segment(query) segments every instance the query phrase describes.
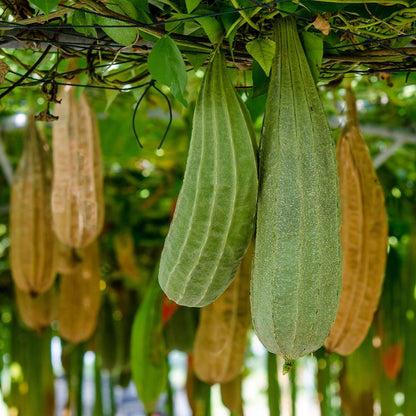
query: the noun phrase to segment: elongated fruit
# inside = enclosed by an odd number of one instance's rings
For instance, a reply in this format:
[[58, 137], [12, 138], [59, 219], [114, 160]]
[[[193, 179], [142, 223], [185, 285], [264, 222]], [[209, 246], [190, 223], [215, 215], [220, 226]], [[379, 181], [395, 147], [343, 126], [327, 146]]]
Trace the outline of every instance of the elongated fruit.
[[253, 251], [251, 244], [241, 263], [235, 279], [222, 295], [212, 303], [202, 308], [194, 346], [194, 363], [196, 376], [207, 383], [227, 383], [242, 373], [246, 344], [247, 332], [250, 326], [250, 303], [249, 296], [251, 267]]
[[190, 147], [184, 179], [171, 226], [165, 242], [160, 264], [159, 281], [162, 288], [169, 298], [182, 305], [189, 306], [204, 306], [215, 300], [227, 287], [235, 276], [239, 264], [246, 250], [252, 233], [257, 193], [257, 173], [254, 149], [255, 137], [246, 109], [242, 105], [227, 74], [224, 57], [218, 52], [207, 68], [195, 109]]
[[243, 411], [242, 388], [242, 376], [241, 374], [230, 381], [226, 383], [221, 384], [221, 397], [223, 404], [227, 407], [230, 412], [232, 416], [243, 416]]
[[93, 333], [97, 325], [99, 309], [100, 309], [100, 281], [99, 258], [98, 244], [95, 242], [80, 251], [80, 261], [74, 270], [70, 273], [61, 275], [59, 300], [58, 301], [58, 326], [59, 334], [65, 339], [74, 344], [87, 340]]
[[152, 413], [155, 409], [160, 394], [166, 389], [168, 372], [167, 361], [167, 353], [163, 336], [162, 325], [161, 307], [163, 294], [159, 286], [155, 276], [138, 311], [135, 317], [132, 330], [131, 341], [131, 360], [133, 380], [136, 386], [138, 395], [144, 406], [148, 414]]
[[60, 118], [53, 123], [53, 155], [54, 167], [52, 199], [53, 228], [59, 240], [71, 247], [83, 247], [91, 243], [100, 232], [103, 225], [104, 215], [103, 182], [100, 142], [98, 127], [94, 112], [88, 101], [84, 91], [77, 100], [74, 86], [64, 86], [60, 91], [62, 103], [56, 106], [55, 114]]
[[45, 141], [38, 131], [36, 127], [33, 115], [29, 115], [25, 134], [23, 152], [14, 176], [11, 193], [10, 227], [11, 239], [11, 251], [10, 256], [12, 276], [17, 287], [21, 290], [36, 295], [47, 291], [54, 281], [55, 275], [55, 238], [51, 225], [51, 191], [52, 167], [49, 152]]
[[359, 129], [355, 97], [351, 89], [347, 89], [347, 123], [337, 143], [338, 172], [340, 185], [342, 216], [341, 238], [343, 254], [342, 289], [339, 308], [335, 323], [325, 344], [326, 349], [344, 355], [351, 354], [362, 343], [370, 327], [380, 297], [385, 271], [387, 248], [388, 226], [383, 191], [374, 170], [370, 154], [364, 139]]
[[45, 292], [34, 297], [27, 293], [16, 288], [15, 292], [17, 308], [20, 316], [25, 325], [34, 330], [41, 330], [41, 329], [49, 326], [55, 317], [55, 309], [56, 293], [54, 285]]
[[251, 288], [251, 306], [254, 328], [259, 338], [269, 351], [281, 354], [286, 362], [284, 371], [288, 371], [295, 359], [318, 349], [328, 336], [337, 311], [341, 286], [340, 204], [334, 145], [329, 126], [298, 35], [295, 19], [278, 17], [275, 23], [276, 54], [273, 62], [262, 136], [260, 144], [259, 192], [255, 254]]

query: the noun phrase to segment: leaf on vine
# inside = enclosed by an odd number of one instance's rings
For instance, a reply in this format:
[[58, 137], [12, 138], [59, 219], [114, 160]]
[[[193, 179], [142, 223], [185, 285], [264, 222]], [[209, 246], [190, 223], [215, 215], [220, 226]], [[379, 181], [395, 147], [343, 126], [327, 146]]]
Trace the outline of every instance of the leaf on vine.
[[115, 99], [119, 94], [119, 91], [117, 90], [107, 90], [109, 89], [105, 90], [106, 104], [106, 106], [104, 112], [107, 113], [109, 108]]
[[173, 41], [168, 35], [164, 35], [154, 46], [148, 57], [148, 68], [152, 78], [169, 87], [173, 96], [186, 106], [186, 101], [183, 96], [187, 81], [186, 67], [180, 51], [174, 41]]
[[[109, 37], [121, 45], [128, 46], [134, 43], [137, 37], [138, 32], [136, 27], [128, 27], [132, 24], [124, 21], [100, 16], [95, 17], [96, 22]], [[111, 4], [107, 5], [107, 8], [117, 13], [136, 20], [143, 22], [143, 18], [146, 16], [144, 12], [139, 13], [139, 10], [128, 0], [118, 0], [117, 4]], [[146, 20], [144, 23], [148, 23]], [[117, 27], [110, 27], [115, 26]]]
[[302, 39], [305, 52], [312, 74], [316, 83], [318, 81], [323, 57], [323, 39], [315, 34], [308, 32], [302, 32]]
[[81, 27], [84, 26], [93, 26], [94, 22], [94, 20], [93, 15], [90, 14], [80, 10], [75, 10], [72, 15], [72, 25], [74, 25], [74, 29], [77, 31], [86, 35], [91, 35], [94, 37], [97, 37], [96, 30], [94, 27]]
[[260, 38], [255, 40], [251, 41], [246, 44], [246, 49], [250, 54], [259, 64], [267, 76], [270, 74], [271, 67], [276, 47], [275, 42], [269, 39], [262, 39]]
[[60, 2], [60, 0], [32, 0], [31, 2], [37, 7], [41, 10], [47, 15], [48, 15], [50, 11], [54, 9]]
[[253, 87], [253, 91], [252, 98], [255, 98], [264, 94], [267, 94], [269, 82], [269, 80], [264, 71], [261, 67], [259, 63], [257, 61], [253, 61], [252, 69]]
[[[278, 4], [278, 8], [281, 12], [281, 14], [283, 17], [287, 15], [287, 14], [291, 14], [295, 12], [298, 6], [298, 4], [291, 1], [283, 1]], [[288, 13], [283, 13], [286, 12]]]
[[186, 57], [189, 62], [193, 67], [195, 71], [199, 69], [205, 62], [209, 56], [209, 54], [201, 53], [188, 53], [190, 52], [186, 53]]
[[186, 4], [186, 6], [188, 13], [191, 13], [201, 2], [201, 0], [185, 0]]
[[[204, 17], [202, 18], [196, 18], [196, 21], [200, 24], [207, 35], [211, 43], [215, 43], [216, 42], [223, 31], [223, 29], [222, 25], [218, 20], [213, 17]], [[207, 13], [207, 11], [201, 11], [201, 13]]]
[[135, 9], [141, 10], [145, 12], [149, 12], [149, 4], [148, 0], [131, 0], [131, 3], [137, 8]]

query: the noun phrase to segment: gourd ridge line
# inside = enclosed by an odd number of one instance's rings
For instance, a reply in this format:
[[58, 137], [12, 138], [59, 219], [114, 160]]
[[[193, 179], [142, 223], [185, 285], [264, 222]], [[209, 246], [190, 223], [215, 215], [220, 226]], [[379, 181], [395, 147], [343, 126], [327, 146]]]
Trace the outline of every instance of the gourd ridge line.
[[[179, 264], [179, 261], [191, 234], [190, 231], [191, 227], [196, 211], [196, 204], [201, 188], [196, 185], [200, 182], [201, 167], [202, 167], [201, 159], [202, 161], [204, 156], [205, 150], [205, 145], [206, 141], [202, 141], [202, 146], [201, 144], [202, 151], [199, 159], [197, 165], [197, 171], [195, 191], [195, 195], [191, 212], [191, 216], [189, 218], [188, 225], [186, 229], [187, 233], [183, 241], [182, 245], [178, 254], [176, 263], [174, 264], [165, 284], [165, 291], [168, 291], [169, 287], [170, 287], [171, 279]], [[184, 192], [184, 188], [182, 188], [179, 195], [177, 202], [177, 206], [175, 210], [180, 210], [183, 199], [181, 197]], [[195, 125], [200, 121], [194, 116], [193, 123], [193, 130], [198, 127], [204, 132], [205, 130], [203, 122], [200, 126]], [[201, 92], [196, 104], [196, 108], [200, 106], [204, 99], [204, 97]], [[175, 216], [174, 215], [170, 226], [175, 227], [176, 220]], [[189, 158], [197, 156], [194, 151], [191, 154], [191, 148], [190, 150]], [[206, 80], [204, 77], [201, 89], [203, 92], [204, 84]], [[185, 171], [184, 183], [187, 177], [187, 172]]]
[[[236, 206], [236, 197], [237, 193], [236, 191], [240, 185], [237, 181], [238, 180], [236, 167], [237, 165], [237, 160], [233, 143], [232, 127], [229, 118], [226, 118], [226, 122], [223, 126], [225, 131], [227, 130], [228, 135], [223, 135], [229, 138], [231, 152], [233, 156], [233, 185], [232, 200], [230, 204], [234, 209]], [[227, 226], [227, 232], [224, 237], [223, 244], [218, 260], [215, 266], [214, 271], [211, 276], [209, 285], [207, 285], [205, 291], [201, 297], [198, 301], [199, 304], [205, 297], [208, 291], [211, 286], [221, 260], [224, 254], [228, 239], [231, 228], [232, 223], [235, 219], [234, 215], [229, 215], [229, 220]], [[220, 76], [217, 80], [220, 85], [224, 91], [225, 100], [227, 101], [229, 96], [226, 92], [227, 86], [224, 82], [224, 77]], [[211, 228], [212, 215], [210, 218], [209, 229]], [[217, 157], [214, 158], [216, 165], [218, 162]], [[194, 267], [190, 273], [194, 272], [197, 262]], [[226, 105], [227, 108], [231, 108], [231, 105]], [[216, 176], [216, 183], [218, 180], [218, 176]], [[222, 150], [220, 149], [216, 149], [217, 152]], [[204, 247], [204, 245], [201, 249], [201, 254]], [[213, 103], [215, 103], [214, 96], [213, 97]], [[216, 141], [217, 145], [220, 141]], [[227, 127], [225, 130], [225, 124]], [[214, 105], [211, 107], [214, 108]]]
[[257, 169], [252, 139], [253, 133], [227, 72], [224, 57], [219, 53], [210, 64], [204, 77], [195, 110], [191, 141], [182, 188], [178, 198], [178, 205], [163, 249], [159, 277], [159, 281], [166, 294], [177, 303], [189, 306], [203, 306], [215, 300], [232, 281], [247, 247], [254, 220], [257, 185]]

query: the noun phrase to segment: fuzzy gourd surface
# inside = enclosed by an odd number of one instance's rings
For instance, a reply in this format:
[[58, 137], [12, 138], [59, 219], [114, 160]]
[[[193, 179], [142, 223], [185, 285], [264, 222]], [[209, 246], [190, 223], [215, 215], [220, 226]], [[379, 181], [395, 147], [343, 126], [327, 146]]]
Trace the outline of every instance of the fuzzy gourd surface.
[[169, 232], [166, 239], [160, 262], [159, 282], [166, 295], [177, 303], [186, 306], [204, 306], [215, 300], [227, 287], [235, 276], [237, 269], [247, 247], [252, 233], [257, 193], [257, 169], [253, 145], [255, 138], [252, 125], [227, 74], [224, 57], [218, 53], [207, 68], [195, 109], [191, 141], [183, 184]]
[[298, 35], [295, 20], [278, 17], [275, 23], [276, 53], [272, 68], [259, 155], [259, 191], [255, 253], [251, 289], [251, 306], [254, 328], [259, 338], [269, 351], [280, 354], [287, 360], [284, 370], [288, 371], [294, 360], [318, 349], [328, 336], [336, 315], [341, 287], [342, 261], [340, 239], [340, 204], [334, 145], [329, 126]]

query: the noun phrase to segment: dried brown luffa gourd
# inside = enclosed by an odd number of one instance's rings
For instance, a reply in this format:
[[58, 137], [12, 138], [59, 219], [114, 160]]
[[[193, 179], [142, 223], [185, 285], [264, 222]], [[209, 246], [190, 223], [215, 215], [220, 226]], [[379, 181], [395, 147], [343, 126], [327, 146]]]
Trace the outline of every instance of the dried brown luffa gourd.
[[50, 157], [46, 142], [37, 129], [33, 115], [29, 115], [25, 134], [23, 152], [14, 176], [11, 192], [10, 227], [11, 241], [10, 256], [12, 276], [17, 287], [22, 291], [29, 292], [34, 296], [44, 292], [52, 285], [55, 275], [55, 258], [54, 254], [55, 238], [51, 225], [51, 189], [52, 169]]
[[16, 286], [15, 292], [17, 308], [20, 316], [25, 325], [34, 330], [41, 330], [41, 329], [49, 326], [55, 317], [55, 296], [56, 294], [54, 285], [45, 292], [33, 298], [29, 293], [19, 290]]
[[92, 334], [97, 326], [97, 322], [100, 305], [100, 281], [99, 258], [98, 245], [96, 242], [79, 251], [80, 260], [71, 273], [61, 275], [59, 300], [58, 303], [58, 329], [61, 336], [65, 339], [75, 344], [88, 339]]
[[[52, 195], [53, 228], [59, 240], [71, 247], [83, 247], [91, 243], [95, 239], [102, 229], [104, 217], [103, 179], [99, 131], [95, 115], [83, 91], [77, 99], [75, 87], [66, 85], [60, 89], [61, 104], [56, 105], [55, 114], [60, 118], [53, 123], [53, 153], [54, 169]], [[68, 68], [73, 68], [72, 62]]]
[[236, 277], [228, 288], [217, 300], [201, 309], [199, 324], [194, 345], [194, 363], [196, 376], [207, 383], [227, 383], [242, 373], [247, 333], [250, 324], [250, 307], [249, 296], [251, 265], [253, 253], [253, 248], [251, 243], [237, 272]]
[[349, 87], [346, 95], [347, 107], [347, 123], [337, 143], [338, 176], [340, 185], [342, 218], [341, 239], [343, 256], [342, 287], [340, 302], [336, 320], [325, 345], [328, 350], [344, 355], [351, 354], [363, 341], [371, 324], [378, 303], [384, 277], [387, 249], [388, 226], [383, 191], [376, 175], [366, 143], [359, 129], [355, 96]]

